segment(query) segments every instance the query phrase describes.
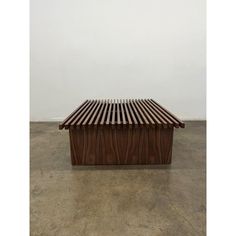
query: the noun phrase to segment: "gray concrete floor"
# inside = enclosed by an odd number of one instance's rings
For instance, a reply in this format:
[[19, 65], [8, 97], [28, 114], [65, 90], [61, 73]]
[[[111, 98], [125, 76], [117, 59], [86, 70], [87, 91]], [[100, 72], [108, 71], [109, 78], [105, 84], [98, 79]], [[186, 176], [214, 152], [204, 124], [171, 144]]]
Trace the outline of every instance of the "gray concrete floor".
[[31, 163], [31, 176], [30, 180], [31, 192], [31, 235], [60, 236], [149, 236], [186, 236], [205, 235], [206, 212], [205, 189], [206, 173], [205, 169], [206, 161], [206, 122], [186, 122], [186, 129], [175, 129], [173, 151], [173, 163], [169, 166], [107, 166], [71, 167], [70, 160], [69, 140], [67, 131], [58, 131], [58, 123], [31, 123], [30, 149]]

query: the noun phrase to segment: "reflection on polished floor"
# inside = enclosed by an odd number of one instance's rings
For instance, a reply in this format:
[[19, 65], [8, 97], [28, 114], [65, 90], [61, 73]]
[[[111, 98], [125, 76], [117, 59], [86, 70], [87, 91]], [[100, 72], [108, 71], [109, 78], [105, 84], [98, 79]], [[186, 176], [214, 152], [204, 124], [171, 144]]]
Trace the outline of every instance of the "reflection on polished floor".
[[205, 193], [206, 189], [206, 122], [201, 121], [186, 122], [186, 128], [181, 130], [175, 129], [173, 151], [173, 160], [171, 166], [106, 166], [72, 167], [70, 163], [70, 156], [68, 132], [58, 130], [58, 123], [47, 122], [41, 123], [31, 123], [30, 151], [31, 161], [31, 178], [30, 182], [31, 190], [31, 236], [41, 235], [74, 236], [121, 236], [145, 236], [161, 235], [166, 236], [194, 236], [205, 235], [206, 205]]

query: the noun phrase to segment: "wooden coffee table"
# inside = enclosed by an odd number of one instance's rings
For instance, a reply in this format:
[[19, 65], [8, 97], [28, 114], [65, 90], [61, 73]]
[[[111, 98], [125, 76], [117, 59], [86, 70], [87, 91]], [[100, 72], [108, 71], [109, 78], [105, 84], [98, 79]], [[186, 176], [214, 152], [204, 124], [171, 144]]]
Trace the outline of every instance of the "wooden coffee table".
[[72, 165], [105, 165], [110, 164], [114, 165], [131, 164], [170, 164], [172, 157], [173, 134], [174, 128], [184, 128], [185, 124], [175, 116], [152, 99], [117, 99], [115, 100], [87, 100], [83, 103], [61, 123], [59, 125], [59, 129], [69, 129], [71, 157]]

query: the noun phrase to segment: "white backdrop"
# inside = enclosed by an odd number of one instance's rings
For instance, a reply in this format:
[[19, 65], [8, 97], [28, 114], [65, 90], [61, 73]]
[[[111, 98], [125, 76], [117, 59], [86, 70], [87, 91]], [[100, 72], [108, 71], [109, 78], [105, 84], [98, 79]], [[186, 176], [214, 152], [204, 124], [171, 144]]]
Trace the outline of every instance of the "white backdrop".
[[31, 91], [30, 105], [32, 121], [46, 121], [61, 120], [86, 98], [153, 98], [177, 115], [183, 119], [206, 119], [206, 104], [205, 106], [206, 86], [205, 43], [205, 0], [199, 0], [69, 0], [31, 0], [31, 79], [30, 83]]

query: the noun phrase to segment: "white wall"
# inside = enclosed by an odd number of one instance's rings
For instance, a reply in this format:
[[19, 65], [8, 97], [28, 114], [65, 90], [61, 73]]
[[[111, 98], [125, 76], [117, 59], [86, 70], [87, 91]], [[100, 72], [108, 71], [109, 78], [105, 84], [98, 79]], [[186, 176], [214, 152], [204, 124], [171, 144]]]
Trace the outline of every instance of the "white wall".
[[206, 91], [205, 38], [205, 0], [81, 0], [31, 0], [31, 121], [42, 120], [61, 120], [86, 98], [152, 98], [158, 101], [168, 109], [183, 119], [206, 119], [205, 95]]

